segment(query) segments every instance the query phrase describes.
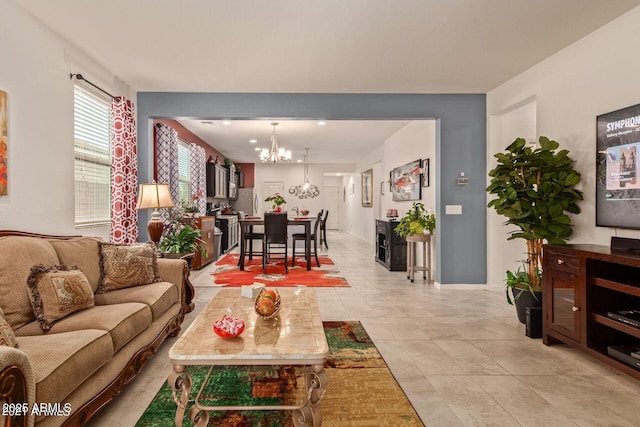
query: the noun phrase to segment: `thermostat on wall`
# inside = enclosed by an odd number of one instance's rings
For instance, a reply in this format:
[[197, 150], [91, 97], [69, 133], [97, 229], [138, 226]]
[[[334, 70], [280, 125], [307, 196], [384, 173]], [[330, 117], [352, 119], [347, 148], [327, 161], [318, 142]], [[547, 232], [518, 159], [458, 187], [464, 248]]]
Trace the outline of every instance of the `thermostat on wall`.
[[467, 185], [469, 181], [470, 180], [466, 177], [464, 172], [460, 172], [460, 176], [457, 179], [457, 185]]

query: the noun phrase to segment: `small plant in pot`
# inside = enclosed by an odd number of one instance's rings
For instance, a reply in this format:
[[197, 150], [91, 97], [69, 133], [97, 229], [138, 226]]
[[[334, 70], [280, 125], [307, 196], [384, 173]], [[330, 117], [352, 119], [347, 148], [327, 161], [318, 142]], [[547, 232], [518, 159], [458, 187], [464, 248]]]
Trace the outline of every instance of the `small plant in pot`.
[[281, 212], [282, 210], [282, 205], [287, 203], [283, 196], [278, 193], [276, 193], [266, 198], [265, 199], [266, 202], [271, 202], [273, 212]]
[[[566, 240], [572, 235], [571, 217], [567, 214], [577, 214], [581, 212], [577, 202], [583, 199], [583, 193], [574, 187], [580, 182], [580, 174], [573, 169], [574, 160], [569, 157], [567, 150], [558, 150], [559, 143], [541, 135], [538, 146], [529, 145], [522, 137], [517, 139], [507, 147], [506, 151], [494, 155], [498, 162], [497, 166], [488, 173], [492, 180], [486, 190], [495, 197], [487, 206], [495, 209], [498, 214], [507, 217], [505, 224], [516, 226], [515, 230], [509, 232], [508, 240], [525, 239], [527, 247], [527, 259], [523, 263], [524, 271], [519, 268], [516, 272], [507, 271], [507, 288], [523, 289], [529, 293], [543, 290], [541, 269], [543, 245], [545, 241], [550, 244], [566, 244]], [[525, 300], [523, 291], [513, 295], [516, 305]], [[541, 306], [541, 297], [536, 304]]]
[[419, 202], [414, 202], [412, 206], [401, 219], [399, 224], [393, 230], [401, 237], [405, 238], [409, 235], [424, 234], [426, 230], [428, 233], [432, 234], [435, 229], [436, 223], [435, 215], [425, 208], [423, 203]]
[[[526, 265], [528, 260], [523, 260], [522, 265], [515, 272], [509, 271], [506, 272], [505, 286], [506, 298], [508, 303], [516, 306], [516, 311], [518, 319], [522, 324], [526, 323], [526, 307], [537, 307], [541, 306], [542, 300], [542, 290], [541, 286], [533, 286]], [[539, 283], [542, 277], [542, 272], [539, 268], [536, 273], [536, 277]]]

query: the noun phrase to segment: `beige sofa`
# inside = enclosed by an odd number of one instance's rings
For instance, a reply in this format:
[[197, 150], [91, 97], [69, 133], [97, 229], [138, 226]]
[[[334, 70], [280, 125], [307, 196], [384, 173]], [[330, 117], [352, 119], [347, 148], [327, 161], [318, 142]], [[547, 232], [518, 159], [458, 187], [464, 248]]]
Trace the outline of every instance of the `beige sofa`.
[[[154, 264], [157, 282], [99, 293], [104, 272], [100, 251], [103, 246], [99, 239], [87, 237], [58, 237], [0, 230], [0, 308], [2, 309], [5, 329], [15, 334], [16, 349], [10, 345], [0, 345], [0, 401], [1, 405], [0, 424], [36, 426], [82, 425], [122, 390], [124, 386], [136, 376], [168, 335], [177, 336], [185, 313], [185, 282], [189, 276], [185, 260], [157, 259]], [[91, 306], [64, 316], [48, 325], [49, 330], [43, 330], [42, 319], [34, 313], [32, 288], [27, 285], [33, 266], [41, 264], [45, 266], [76, 265], [94, 292]]]

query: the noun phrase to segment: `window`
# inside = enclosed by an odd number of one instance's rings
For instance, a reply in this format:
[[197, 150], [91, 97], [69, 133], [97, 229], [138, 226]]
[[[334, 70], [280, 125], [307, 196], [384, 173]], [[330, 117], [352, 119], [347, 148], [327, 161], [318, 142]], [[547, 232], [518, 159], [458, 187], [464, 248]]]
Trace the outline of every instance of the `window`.
[[76, 84], [74, 91], [74, 139], [75, 171], [75, 226], [85, 226], [106, 224], [110, 223], [110, 169], [111, 165], [110, 156], [110, 100]]
[[190, 146], [184, 141], [179, 139], [178, 150], [178, 164], [179, 186], [179, 197], [181, 201], [185, 201], [188, 205], [192, 202], [192, 198], [190, 188]]

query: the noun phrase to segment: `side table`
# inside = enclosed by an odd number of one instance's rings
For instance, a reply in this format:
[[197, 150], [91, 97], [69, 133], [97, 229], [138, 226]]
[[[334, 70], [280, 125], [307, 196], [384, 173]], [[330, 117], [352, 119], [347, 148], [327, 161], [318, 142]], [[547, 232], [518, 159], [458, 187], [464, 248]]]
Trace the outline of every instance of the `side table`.
[[[416, 271], [423, 271], [423, 279], [427, 279], [427, 271], [428, 273], [428, 281], [431, 282], [431, 234], [417, 234], [415, 235], [407, 235], [405, 239], [407, 243], [407, 278], [414, 282], [414, 275]], [[418, 243], [422, 243], [423, 255], [422, 266], [416, 266], [416, 247]]]

